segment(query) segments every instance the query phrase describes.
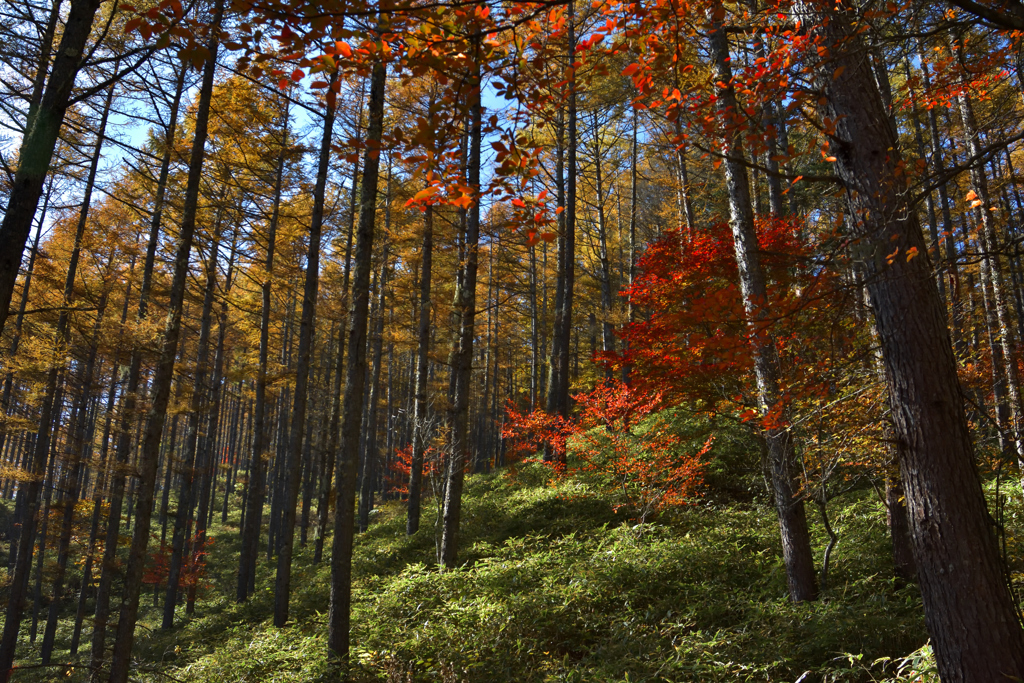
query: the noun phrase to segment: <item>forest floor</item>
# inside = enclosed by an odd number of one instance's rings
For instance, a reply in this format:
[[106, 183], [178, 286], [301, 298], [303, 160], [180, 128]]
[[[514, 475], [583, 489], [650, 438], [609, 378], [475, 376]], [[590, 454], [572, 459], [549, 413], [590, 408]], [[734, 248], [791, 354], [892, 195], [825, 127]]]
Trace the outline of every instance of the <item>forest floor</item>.
[[[920, 598], [916, 588], [895, 586], [883, 506], [870, 489], [831, 503], [831, 521], [840, 538], [820, 601], [795, 606], [787, 600], [776, 519], [771, 508], [755, 503], [721, 505], [704, 500], [641, 525], [614, 511], [611, 500], [568, 480], [552, 482], [542, 464], [522, 467], [516, 475], [477, 475], [468, 479], [463, 513], [462, 568], [444, 573], [437, 571], [432, 501], [427, 501], [421, 533], [406, 537], [402, 504], [390, 501], [375, 512], [370, 530], [358, 538], [355, 554], [354, 635], [358, 681], [624, 681], [854, 681], [921, 680], [910, 671], [929, 667]], [[216, 525], [206, 586], [192, 619], [179, 606], [178, 625], [171, 631], [159, 630], [160, 612], [146, 595], [138, 632], [136, 680], [208, 683], [330, 681], [326, 659], [326, 624], [330, 585], [329, 564], [312, 564], [312, 542], [296, 553], [290, 626], [280, 629], [271, 626], [273, 575], [271, 564], [261, 563], [256, 595], [243, 606], [233, 601], [238, 525]], [[816, 514], [810, 515], [818, 560], [828, 540]], [[83, 669], [69, 669], [62, 680], [86, 680]], [[25, 670], [14, 680], [36, 680], [37, 672]], [[57, 656], [68, 635], [61, 626]]]

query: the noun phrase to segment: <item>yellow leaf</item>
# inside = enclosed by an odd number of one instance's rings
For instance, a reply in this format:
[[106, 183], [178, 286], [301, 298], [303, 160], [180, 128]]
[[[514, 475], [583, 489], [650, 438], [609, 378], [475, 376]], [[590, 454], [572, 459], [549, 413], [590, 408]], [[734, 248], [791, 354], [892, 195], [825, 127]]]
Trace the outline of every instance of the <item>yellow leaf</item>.
[[908, 262], [918, 255], [919, 251], [917, 247], [912, 247], [907, 250], [906, 261]]

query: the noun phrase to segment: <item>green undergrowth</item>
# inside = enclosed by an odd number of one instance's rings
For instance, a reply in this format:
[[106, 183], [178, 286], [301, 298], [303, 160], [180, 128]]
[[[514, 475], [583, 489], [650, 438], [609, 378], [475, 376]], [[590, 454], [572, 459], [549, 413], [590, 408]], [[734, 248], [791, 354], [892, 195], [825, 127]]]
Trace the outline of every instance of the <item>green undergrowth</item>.
[[[704, 502], [639, 526], [612, 511], [612, 502], [571, 482], [550, 483], [541, 464], [521, 470], [514, 482], [503, 476], [471, 476], [466, 491], [460, 569], [442, 573], [436, 568], [432, 510], [425, 510], [423, 530], [411, 539], [405, 535], [403, 510], [397, 502], [385, 504], [355, 548], [354, 641], [357, 681], [795, 681], [884, 681], [928, 665], [927, 650], [900, 662], [926, 642], [917, 590], [894, 587], [882, 506], [870, 495], [834, 502], [831, 521], [841, 538], [821, 600], [796, 606], [787, 601], [776, 519], [771, 509], [755, 505], [727, 507]], [[243, 606], [233, 602], [237, 528], [221, 526], [210, 570], [210, 586], [193, 616], [171, 632], [159, 630], [159, 611], [151, 607], [142, 614], [135, 677], [145, 681], [177, 680], [204, 683], [328, 681], [333, 679], [326, 660], [326, 628], [330, 581], [329, 564], [313, 565], [311, 546], [297, 551], [293, 576], [292, 622], [282, 630], [271, 626], [273, 567], [261, 565], [256, 596]], [[815, 546], [820, 558], [825, 539], [819, 521], [812, 520]]]

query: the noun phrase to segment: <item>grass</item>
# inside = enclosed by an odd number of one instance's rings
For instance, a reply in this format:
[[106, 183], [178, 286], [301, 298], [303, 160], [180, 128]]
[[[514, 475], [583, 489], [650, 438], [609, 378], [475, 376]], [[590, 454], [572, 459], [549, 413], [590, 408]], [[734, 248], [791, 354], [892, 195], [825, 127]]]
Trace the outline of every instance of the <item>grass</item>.
[[[522, 468], [515, 480], [499, 475], [470, 477], [465, 496], [460, 569], [438, 572], [430, 513], [425, 510], [424, 529], [412, 539], [405, 535], [403, 510], [399, 502], [386, 503], [355, 547], [354, 641], [358, 681], [610, 681], [795, 681], [867, 681], [896, 676], [899, 659], [920, 649], [926, 639], [917, 589], [894, 586], [883, 508], [872, 493], [853, 494], [831, 506], [832, 524], [841, 536], [828, 585], [816, 603], [795, 605], [788, 602], [776, 519], [771, 509], [756, 503], [723, 505], [705, 501], [639, 526], [613, 511], [612, 502], [575, 481], [551, 482], [541, 464]], [[271, 626], [273, 568], [261, 563], [256, 595], [243, 606], [233, 602], [238, 527], [216, 525], [208, 588], [190, 620], [179, 607], [179, 626], [170, 631], [159, 630], [160, 610], [146, 597], [138, 631], [136, 679], [146, 681], [180, 680], [201, 683], [333, 681], [326, 660], [326, 625], [330, 580], [329, 564], [313, 565], [311, 546], [297, 551], [293, 574], [292, 621], [282, 630]], [[819, 557], [826, 539], [819, 522], [813, 519], [814, 544]], [[52, 670], [45, 673], [22, 672], [20, 680], [52, 680]], [[85, 671], [72, 669], [64, 680], [86, 680]], [[69, 636], [62, 623], [58, 650]]]

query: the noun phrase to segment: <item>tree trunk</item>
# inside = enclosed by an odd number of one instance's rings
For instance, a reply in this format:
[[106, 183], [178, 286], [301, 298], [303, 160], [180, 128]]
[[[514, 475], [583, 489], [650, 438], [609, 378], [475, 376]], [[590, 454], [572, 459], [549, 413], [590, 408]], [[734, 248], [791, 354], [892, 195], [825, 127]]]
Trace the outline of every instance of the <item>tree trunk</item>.
[[[856, 236], [864, 243], [863, 259], [885, 365], [916, 559], [927, 626], [933, 641], [939, 673], [944, 683], [987, 682], [1024, 676], [1024, 636], [1004, 573], [985, 500], [974, 464], [974, 455], [945, 314], [932, 275], [932, 269], [916, 213], [907, 205], [899, 149], [858, 39], [851, 28], [849, 16], [826, 5], [805, 5], [807, 25], [832, 52], [818, 72], [818, 84], [825, 96], [822, 114], [837, 122], [833, 148], [838, 173], [845, 183]], [[885, 256], [898, 246], [900, 254], [888, 264]], [[916, 248], [918, 256], [907, 260], [905, 254]]]
[[[710, 48], [718, 83], [718, 111], [724, 126], [726, 159], [724, 164], [736, 258], [745, 312], [747, 316], [761, 414], [785, 413], [780, 383], [780, 365], [774, 338], [767, 328], [768, 296], [751, 207], [740, 125], [742, 120], [733, 88], [727, 36], [721, 18], [713, 19]], [[817, 596], [812, 552], [803, 499], [800, 495], [792, 436], [785, 426], [771, 426], [764, 429], [768, 448], [775, 505], [779, 520], [790, 598], [794, 601], [814, 600]], [[724, 6], [716, 3], [712, 12], [724, 15]]]
[[480, 100], [480, 55], [482, 36], [474, 36], [476, 52], [474, 71], [470, 79], [469, 134], [467, 174], [467, 185], [474, 191], [473, 204], [468, 210], [465, 238], [465, 259], [461, 266], [461, 278], [456, 287], [453, 308], [456, 313], [458, 324], [451, 357], [452, 395], [449, 422], [451, 433], [450, 451], [447, 464], [440, 559], [445, 568], [453, 568], [456, 564], [461, 513], [461, 500], [468, 455], [469, 397], [472, 387], [471, 381], [476, 304], [476, 286], [478, 265], [480, 221], [480, 159], [482, 108]]
[[[997, 341], [1001, 351], [1001, 372], [1005, 385], [1010, 420], [1004, 423], [1008, 430], [1007, 439], [1012, 441], [1016, 449], [1018, 465], [1024, 464], [1024, 418], [1015, 352], [1015, 330], [1007, 303], [997, 236], [991, 213], [992, 200], [983, 166], [980, 161], [971, 170], [972, 183], [975, 187], [978, 200], [983, 203], [979, 207], [983, 261], [990, 279], [996, 327], [992, 330], [998, 334]], [[958, 98], [961, 117], [972, 158], [981, 159], [981, 143], [971, 104], [963, 93]], [[993, 365], [997, 364], [995, 352], [993, 354]]]
[[[321, 562], [329, 518], [330, 498], [338, 447], [342, 384], [345, 353], [345, 317], [339, 323], [339, 335], [333, 393], [334, 398], [328, 432], [328, 441], [321, 480], [317, 508], [318, 523], [314, 554], [314, 563]], [[354, 231], [357, 207], [357, 191], [359, 175], [359, 163], [358, 158], [353, 165], [351, 185], [350, 210], [345, 252], [345, 260], [342, 290], [342, 307], [348, 302]], [[357, 141], [361, 136], [362, 93], [361, 92], [359, 121], [357, 128]]]
[[427, 392], [430, 337], [433, 242], [433, 209], [429, 204], [424, 211], [424, 226], [421, 249], [419, 304], [413, 416], [412, 448], [410, 470], [408, 514], [406, 529], [408, 536], [418, 532], [420, 521], [423, 467], [425, 451], [429, 434]]
[[[600, 139], [600, 131], [596, 111], [594, 115], [595, 181], [596, 203], [597, 203], [598, 253], [600, 264], [600, 278], [602, 315], [601, 319], [602, 333], [602, 351], [607, 354], [615, 351], [614, 327], [611, 320], [613, 305], [613, 288], [611, 263], [609, 255], [604, 185]], [[606, 366], [605, 377], [611, 379], [612, 369]]]
[[[282, 534], [275, 587], [274, 625], [280, 627], [284, 626], [288, 619], [290, 592], [291, 566], [298, 495], [301, 482], [301, 461], [307, 409], [309, 371], [315, 327], [315, 315], [319, 281], [319, 260], [326, 185], [335, 115], [335, 100], [332, 96], [328, 101], [324, 122], [313, 200], [304, 288], [299, 328], [299, 341], [291, 432], [287, 459], [291, 476], [287, 476], [282, 525]], [[332, 84], [338, 78], [335, 74], [331, 79]]]
[[269, 360], [269, 337], [277, 227], [279, 221], [284, 169], [288, 142], [289, 109], [286, 99], [282, 120], [281, 143], [275, 178], [272, 212], [268, 227], [266, 252], [261, 293], [262, 300], [258, 367], [255, 385], [255, 399], [252, 423], [252, 446], [250, 454], [244, 520], [242, 527], [242, 546], [239, 557], [239, 570], [236, 588], [236, 600], [240, 602], [247, 600], [254, 586], [255, 574], [263, 516], [266, 481], [266, 466], [269, 459], [267, 439], [267, 372]]
[[89, 429], [87, 414], [96, 367], [99, 338], [109, 292], [104, 282], [104, 290], [98, 303], [92, 341], [88, 353], [76, 403], [72, 411], [65, 446], [65, 466], [71, 470], [67, 478], [63, 500], [61, 529], [58, 545], [57, 567], [53, 577], [51, 596], [40, 656], [42, 664], [50, 664], [61, 604], [73, 530], [75, 508], [79, 498], [79, 487], [86, 465], [85, 461], [87, 444], [86, 439]]
[[[0, 227], [0, 333], [5, 325], [24, 250], [67, 109], [94, 18], [101, 0], [72, 0], [50, 76], [38, 107], [29, 121], [18, 154], [19, 163], [10, 190], [6, 211]], [[10, 667], [5, 649], [0, 646], [0, 671], [6, 671]]]
[[[566, 418], [569, 414], [569, 399], [571, 342], [575, 263], [577, 144], [577, 99], [575, 70], [573, 69], [567, 85], [567, 140], [566, 159], [568, 167], [565, 180], [564, 217], [558, 239], [558, 286], [552, 340], [551, 368], [548, 391], [547, 412]], [[570, 2], [568, 9], [568, 62], [573, 63], [576, 45], [575, 14], [575, 2]]]
[[[222, 204], [219, 210], [209, 248], [209, 254], [205, 269], [206, 273], [203, 304], [200, 317], [200, 325], [197, 353], [184, 447], [183, 465], [175, 521], [162, 624], [162, 629], [171, 629], [173, 625], [181, 574], [191, 540], [187, 530], [191, 528], [193, 509], [195, 505], [196, 477], [201, 466], [198, 460], [199, 444], [202, 438], [202, 416], [206, 402], [210, 338], [214, 297], [217, 285], [217, 274], [220, 238], [224, 208]], [[225, 199], [222, 191], [221, 202]]]
[[[106, 628], [109, 617], [109, 603], [118, 543], [125, 485], [125, 473], [131, 456], [132, 426], [136, 416], [136, 403], [140, 380], [143, 349], [139, 343], [133, 349], [129, 364], [128, 376], [122, 396], [115, 453], [116, 463], [112, 472], [104, 549], [93, 624], [91, 662], [94, 680], [98, 678], [105, 655]], [[157, 185], [139, 296], [137, 319], [140, 323], [146, 319], [161, 225], [171, 159], [186, 70], [184, 66], [178, 70], [175, 93], [172, 102]]]
[[[354, 536], [355, 497], [358, 466], [360, 427], [364, 398], [363, 388], [365, 375], [366, 344], [369, 292], [379, 174], [379, 149], [369, 145], [364, 155], [359, 221], [354, 254], [355, 264], [349, 313], [345, 383], [340, 433], [342, 445], [336, 479], [337, 497], [331, 567], [331, 591], [328, 621], [328, 648], [330, 657], [337, 660], [342, 669], [347, 669], [350, 646], [352, 555]], [[367, 140], [376, 145], [382, 139], [385, 94], [386, 68], [385, 63], [379, 62], [372, 67], [368, 115]]]
[[375, 329], [370, 342], [372, 346], [372, 361], [369, 386], [369, 394], [365, 433], [365, 443], [363, 451], [363, 462], [358, 509], [358, 523], [360, 532], [365, 532], [369, 524], [369, 514], [373, 507], [373, 499], [379, 462], [379, 456], [377, 446], [377, 431], [380, 385], [383, 355], [383, 343], [386, 290], [388, 282], [388, 246], [385, 242], [378, 282]]
[[209, 57], [204, 67], [199, 97], [177, 249], [175, 256], [166, 323], [160, 353], [151, 385], [151, 401], [138, 460], [138, 486], [135, 498], [135, 521], [125, 574], [123, 599], [111, 661], [110, 683], [126, 683], [130, 667], [146, 552], [148, 548], [160, 443], [168, 405], [181, 327], [181, 315], [196, 220], [218, 47], [217, 37], [223, 13], [223, 0], [217, 0], [213, 11], [212, 36], [208, 44]]
[[[51, 431], [55, 418], [61, 415], [59, 403], [54, 413], [58, 376], [61, 370], [59, 355], [69, 342], [71, 318], [70, 309], [73, 301], [76, 277], [94, 187], [113, 93], [111, 85], [102, 113], [96, 141], [77, 222], [73, 246], [68, 265], [63, 295], [63, 306], [59, 314], [56, 328], [53, 363], [49, 370], [32, 462], [33, 479], [23, 490], [26, 502], [23, 507], [22, 526], [17, 558], [14, 565], [2, 639], [0, 643], [0, 675], [6, 682], [12, 669], [30, 568], [38, 503], [52, 438]], [[3, 261], [9, 254], [0, 249], [0, 327], [0, 331], [10, 302], [11, 292], [3, 296]], [[31, 125], [45, 127], [43, 119], [50, 115], [46, 105], [49, 88], [38, 113]], [[12, 204], [0, 230], [0, 245], [3, 240], [16, 196], [16, 190], [11, 193]], [[22, 174], [21, 168], [32, 165], [23, 156], [15, 180], [15, 189]], [[25, 239], [17, 246], [18, 262], [13, 266], [16, 276]], [[65, 98], [65, 103], [75, 77], [72, 73]], [[57, 67], [63, 55], [59, 55], [52, 80], [57, 77]], [[41, 193], [44, 169], [38, 184]], [[70, 17], [66, 31], [73, 30]], [[31, 207], [34, 214], [38, 192]], [[61, 50], [71, 49], [62, 41]], [[35, 133], [30, 127], [26, 140]], [[25, 237], [32, 218], [29, 214]]]

